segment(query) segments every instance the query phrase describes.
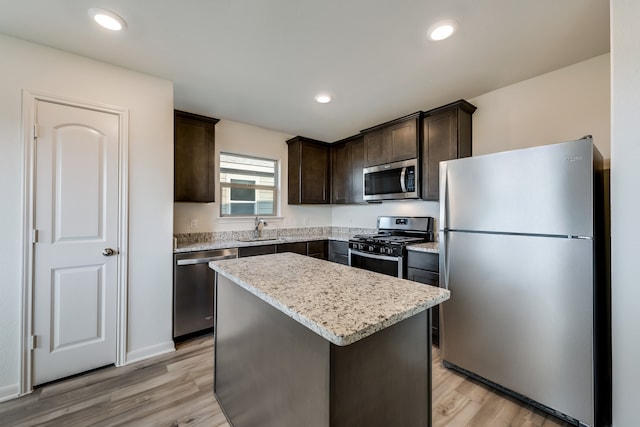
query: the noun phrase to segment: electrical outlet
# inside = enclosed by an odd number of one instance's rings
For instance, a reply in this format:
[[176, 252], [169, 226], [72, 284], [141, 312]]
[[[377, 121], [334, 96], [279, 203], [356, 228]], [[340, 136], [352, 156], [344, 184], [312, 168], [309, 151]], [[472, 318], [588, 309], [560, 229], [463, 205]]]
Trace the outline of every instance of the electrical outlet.
[[197, 229], [198, 227], [198, 219], [191, 219], [190, 224], [190, 228], [193, 229]]

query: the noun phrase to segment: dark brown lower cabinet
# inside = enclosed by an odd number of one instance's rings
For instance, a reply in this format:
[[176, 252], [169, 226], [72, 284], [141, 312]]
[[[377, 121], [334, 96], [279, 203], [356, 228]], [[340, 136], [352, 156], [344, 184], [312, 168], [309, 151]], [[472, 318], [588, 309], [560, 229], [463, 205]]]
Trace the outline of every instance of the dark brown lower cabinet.
[[311, 257], [327, 260], [328, 256], [328, 240], [319, 240], [317, 241], [311, 241], [307, 242], [307, 255]]
[[277, 244], [276, 251], [279, 253], [286, 252], [290, 252], [305, 255], [307, 255], [307, 242], [292, 242], [290, 243]]
[[243, 247], [238, 248], [238, 257], [244, 257], [262, 255], [286, 252], [290, 252], [326, 260], [328, 257], [328, 240], [319, 240], [317, 241], [309, 241], [280, 243], [275, 245], [274, 244]]
[[244, 257], [261, 255], [272, 254], [276, 253], [276, 245], [262, 245], [258, 246], [238, 247], [238, 258]]
[[[409, 250], [407, 258], [407, 279], [421, 283], [438, 287], [439, 285], [439, 254], [435, 253], [431, 253], [414, 251]], [[432, 343], [439, 346], [439, 306], [436, 306], [431, 309], [432, 315]]]

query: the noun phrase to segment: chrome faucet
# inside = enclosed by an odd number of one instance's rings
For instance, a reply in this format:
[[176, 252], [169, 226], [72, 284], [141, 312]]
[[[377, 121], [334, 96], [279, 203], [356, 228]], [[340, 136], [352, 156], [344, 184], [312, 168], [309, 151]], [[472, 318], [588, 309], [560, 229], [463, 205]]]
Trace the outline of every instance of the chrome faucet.
[[260, 217], [256, 217], [255, 219], [254, 238], [259, 238], [261, 237], [261, 233], [264, 227], [268, 225], [266, 221], [263, 219], [258, 218]]

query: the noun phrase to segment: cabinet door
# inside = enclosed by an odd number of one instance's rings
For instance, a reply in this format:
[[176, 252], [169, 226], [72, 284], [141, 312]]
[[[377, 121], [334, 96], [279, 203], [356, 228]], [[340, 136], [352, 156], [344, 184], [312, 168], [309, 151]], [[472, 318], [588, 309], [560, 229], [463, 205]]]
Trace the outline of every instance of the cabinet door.
[[319, 141], [311, 140], [298, 136], [287, 141], [288, 147], [288, 204], [329, 204], [331, 196], [330, 191], [330, 146]]
[[288, 188], [288, 204], [302, 204], [300, 187], [301, 177], [301, 163], [300, 159], [301, 153], [301, 143], [298, 139], [287, 141], [288, 145], [288, 180], [287, 184]]
[[351, 169], [350, 173], [351, 185], [350, 198], [348, 199], [348, 203], [364, 203], [363, 194], [364, 191], [363, 186], [363, 174], [365, 150], [364, 138], [360, 138], [350, 142], [350, 147]]
[[328, 256], [328, 240], [319, 240], [317, 241], [311, 241], [307, 242], [307, 255], [311, 257], [327, 260]]
[[423, 199], [428, 200], [438, 200], [439, 196], [439, 162], [457, 158], [457, 110], [446, 111], [424, 118], [423, 123], [423, 144], [424, 151], [423, 162]]
[[301, 202], [304, 204], [328, 204], [330, 196], [329, 193], [329, 147], [322, 145], [311, 143], [303, 142], [301, 146]]
[[214, 127], [218, 120], [179, 111], [175, 111], [174, 120], [174, 200], [188, 202], [215, 202], [215, 140]]
[[348, 143], [342, 143], [336, 145], [331, 148], [332, 152], [332, 175], [332, 203], [337, 204], [342, 204], [349, 203], [351, 194], [350, 182], [351, 172], [351, 148]]
[[418, 157], [417, 119], [414, 119], [403, 122], [385, 128], [383, 132], [383, 138], [384, 144], [390, 148], [388, 162], [393, 162], [411, 159]]
[[441, 108], [432, 114], [426, 113], [422, 123], [423, 136], [422, 149], [422, 199], [439, 201], [439, 163], [443, 161], [472, 156], [471, 117], [476, 108], [465, 101], [459, 101]]
[[[438, 287], [439, 279], [439, 275], [433, 272], [409, 267], [407, 270], [407, 279], [432, 286]], [[432, 324], [432, 343], [437, 346], [439, 346], [439, 321], [440, 315], [438, 305], [431, 308]]]
[[365, 167], [378, 165], [388, 163], [389, 153], [389, 149], [388, 145], [384, 143], [382, 130], [370, 131], [364, 135], [365, 159], [364, 165]]

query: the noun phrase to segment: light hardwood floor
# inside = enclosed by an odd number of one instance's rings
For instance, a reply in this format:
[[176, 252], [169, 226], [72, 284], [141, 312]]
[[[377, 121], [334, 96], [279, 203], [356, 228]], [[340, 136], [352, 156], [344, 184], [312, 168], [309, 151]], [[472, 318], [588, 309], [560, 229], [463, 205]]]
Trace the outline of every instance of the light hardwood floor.
[[[131, 426], [186, 426], [229, 427], [212, 393], [213, 341], [211, 334], [180, 343], [176, 352], [120, 368], [109, 367], [37, 388], [32, 394], [0, 404], [0, 426], [62, 426], [66, 427]], [[438, 347], [433, 348], [433, 426], [563, 426], [567, 425], [538, 411], [442, 367]]]

